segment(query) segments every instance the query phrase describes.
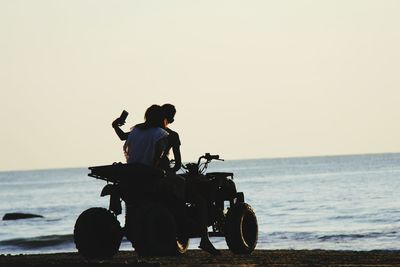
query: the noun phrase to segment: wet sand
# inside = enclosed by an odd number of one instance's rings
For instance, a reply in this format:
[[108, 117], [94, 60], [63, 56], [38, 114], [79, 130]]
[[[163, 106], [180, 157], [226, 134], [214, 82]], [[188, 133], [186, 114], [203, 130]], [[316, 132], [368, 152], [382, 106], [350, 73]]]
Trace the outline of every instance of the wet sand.
[[79, 267], [98, 266], [106, 267], [129, 266], [181, 266], [187, 267], [192, 266], [215, 267], [238, 266], [346, 266], [400, 266], [400, 251], [370, 251], [366, 252], [346, 251], [306, 250], [256, 250], [250, 255], [243, 256], [235, 255], [227, 250], [223, 250], [221, 256], [212, 256], [200, 250], [190, 250], [186, 254], [175, 257], [138, 257], [135, 252], [125, 251], [120, 252], [111, 259], [103, 260], [88, 260], [75, 253], [42, 254], [32, 255], [0, 255], [0, 267], [35, 266]]

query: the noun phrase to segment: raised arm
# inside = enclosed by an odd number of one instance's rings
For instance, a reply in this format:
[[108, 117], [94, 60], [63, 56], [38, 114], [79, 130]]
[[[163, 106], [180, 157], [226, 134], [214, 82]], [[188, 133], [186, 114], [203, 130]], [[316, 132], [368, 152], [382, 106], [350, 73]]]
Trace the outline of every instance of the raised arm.
[[120, 127], [126, 122], [121, 122], [119, 117], [112, 122], [112, 126], [116, 133], [120, 139], [122, 141], [127, 140], [129, 133], [130, 132], [124, 132]]

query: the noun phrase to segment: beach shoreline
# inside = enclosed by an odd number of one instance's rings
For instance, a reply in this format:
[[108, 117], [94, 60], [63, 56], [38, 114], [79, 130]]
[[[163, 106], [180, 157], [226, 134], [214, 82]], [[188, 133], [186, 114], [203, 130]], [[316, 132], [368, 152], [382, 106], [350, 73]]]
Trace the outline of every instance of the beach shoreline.
[[212, 267], [233, 266], [338, 266], [399, 266], [400, 262], [400, 251], [345, 251], [323, 250], [256, 250], [250, 255], [235, 255], [227, 250], [222, 250], [222, 256], [212, 256], [200, 250], [190, 250], [183, 255], [172, 257], [140, 257], [133, 251], [121, 251], [111, 259], [99, 260], [94, 260], [86, 259], [74, 252], [70, 253], [36, 254], [24, 255], [0, 255], [0, 266], [15, 267], [30, 266], [28, 267], [46, 266], [69, 267], [82, 266], [98, 266], [107, 267], [130, 266], [179, 266], [183, 267], [196, 266]]

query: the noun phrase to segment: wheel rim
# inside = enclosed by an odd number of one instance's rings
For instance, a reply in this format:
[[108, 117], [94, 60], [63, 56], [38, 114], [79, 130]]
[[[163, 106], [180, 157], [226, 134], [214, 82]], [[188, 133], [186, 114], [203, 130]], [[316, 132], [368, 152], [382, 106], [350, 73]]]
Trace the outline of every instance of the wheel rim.
[[183, 253], [187, 250], [189, 242], [189, 239], [187, 238], [177, 238], [177, 249], [179, 253]]
[[246, 212], [241, 219], [241, 223], [240, 224], [241, 228], [241, 232], [243, 239], [243, 241], [246, 247], [251, 248], [256, 244], [257, 238], [258, 227], [256, 218], [250, 212]]

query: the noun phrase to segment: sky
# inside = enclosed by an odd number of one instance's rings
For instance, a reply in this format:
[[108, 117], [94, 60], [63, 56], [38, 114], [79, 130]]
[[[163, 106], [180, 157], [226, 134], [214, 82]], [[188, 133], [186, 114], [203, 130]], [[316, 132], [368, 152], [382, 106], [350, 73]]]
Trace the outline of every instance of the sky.
[[178, 110], [171, 128], [180, 134], [183, 161], [192, 161], [205, 152], [217, 154], [226, 159], [241, 159], [400, 152], [400, 0], [370, 0], [275, 0], [226, 1], [218, 0], [142, 0], [132, 1], [76, 0], [0, 0], [0, 171], [94, 166], [124, 161], [121, 145], [110, 124], [125, 108], [129, 113], [125, 130], [142, 121], [145, 109], [152, 104], [173, 103]]

